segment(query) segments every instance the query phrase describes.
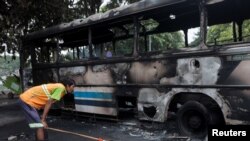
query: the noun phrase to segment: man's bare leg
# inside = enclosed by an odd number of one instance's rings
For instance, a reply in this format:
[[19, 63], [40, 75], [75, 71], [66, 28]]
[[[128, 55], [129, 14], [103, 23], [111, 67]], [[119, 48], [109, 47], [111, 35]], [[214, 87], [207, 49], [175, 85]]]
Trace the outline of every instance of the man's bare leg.
[[40, 141], [44, 141], [45, 137], [44, 139], [44, 128], [38, 128], [37, 131], [37, 140]]

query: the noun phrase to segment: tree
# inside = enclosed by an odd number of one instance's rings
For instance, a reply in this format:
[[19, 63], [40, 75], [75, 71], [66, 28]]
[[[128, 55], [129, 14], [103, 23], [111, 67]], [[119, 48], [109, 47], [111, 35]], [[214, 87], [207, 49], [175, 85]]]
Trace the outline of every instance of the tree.
[[[18, 50], [20, 39], [23, 36], [34, 31], [40, 30], [45, 28], [65, 22], [69, 22], [75, 19], [81, 18], [85, 18], [93, 14], [100, 12], [100, 5], [102, 4], [102, 0], [77, 0], [79, 1], [71, 0], [2, 0], [0, 3], [0, 51], [4, 51], [2, 44], [7, 44], [7, 49], [6, 51], [10, 53], [15, 54]], [[127, 4], [134, 3], [140, 0], [112, 0], [102, 11], [108, 10], [119, 6], [123, 4]], [[162, 36], [161, 40], [159, 40], [159, 44], [161, 44], [163, 39], [171, 36]], [[154, 40], [161, 39], [159, 37]]]
[[84, 18], [96, 13], [99, 13], [99, 10], [102, 3], [102, 0], [79, 0], [79, 2], [78, 0], [74, 6], [75, 12], [78, 13], [79, 13], [79, 17], [80, 17]]
[[[32, 32], [65, 22], [69, 22], [75, 19], [79, 18], [83, 18], [91, 15], [95, 13], [99, 12], [99, 8], [101, 4], [102, 0], [80, 0], [76, 2], [73, 0], [2, 0], [0, 2], [0, 52], [6, 51], [13, 54], [18, 51], [19, 41], [20, 43], [20, 37]], [[3, 44], [7, 44], [7, 51], [1, 46]]]
[[246, 20], [245, 22], [244, 20], [243, 27], [243, 35], [244, 41], [250, 41], [250, 20]]
[[224, 42], [224, 43], [228, 42], [232, 42], [233, 36], [232, 27], [232, 23], [228, 23], [226, 24], [222, 24], [213, 26], [208, 28], [207, 37], [207, 43], [209, 44], [217, 42]]
[[[206, 41], [208, 45], [221, 44], [231, 43], [234, 41], [233, 38], [233, 23], [224, 23], [226, 24], [215, 25], [208, 28], [207, 37], [207, 41]], [[243, 22], [242, 29], [243, 37], [243, 41], [250, 41], [250, 20], [246, 20]], [[200, 38], [199, 36], [200, 32], [197, 32], [195, 36], [196, 36], [196, 38], [191, 44], [191, 46], [198, 45], [200, 42]], [[236, 26], [236, 31], [238, 31], [239, 26]], [[239, 36], [237, 32], [236, 33], [237, 38]]]
[[153, 36], [152, 41], [152, 47], [156, 48], [154, 49], [157, 50], [166, 50], [174, 48], [179, 48], [184, 47], [183, 33], [182, 35], [181, 32], [174, 32], [172, 33], [167, 33], [159, 34], [155, 36]]
[[34, 0], [5, 0], [1, 2], [1, 7], [6, 7], [3, 9], [1, 9], [0, 18], [1, 29], [0, 32], [0, 45], [5, 44], [7, 45], [7, 52], [10, 53], [15, 54], [16, 51], [18, 51], [19, 41], [20, 43], [20, 37], [34, 31], [42, 29], [50, 26], [55, 25], [68, 20], [72, 19], [71, 16], [70, 6], [68, 6], [73, 4], [73, 0], [38, 0], [40, 1]]

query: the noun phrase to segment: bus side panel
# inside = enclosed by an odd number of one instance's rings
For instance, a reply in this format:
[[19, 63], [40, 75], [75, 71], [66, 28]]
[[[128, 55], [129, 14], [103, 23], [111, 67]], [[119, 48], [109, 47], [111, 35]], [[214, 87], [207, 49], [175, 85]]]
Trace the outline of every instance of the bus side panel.
[[114, 91], [114, 88], [100, 87], [76, 87], [74, 91], [75, 106], [76, 110], [77, 111], [96, 114], [108, 115], [117, 116], [117, 113], [116, 102], [113, 95]]
[[129, 79], [129, 83], [138, 84], [160, 84], [162, 80], [168, 79], [172, 77], [176, 76], [176, 64], [177, 64], [175, 59], [169, 60], [165, 60], [161, 59], [163, 60], [148, 61], [134, 62], [131, 63], [131, 67], [129, 70], [129, 75], [128, 73]]
[[113, 77], [109, 68], [108, 65], [97, 65], [93, 66], [84, 66], [65, 68], [60, 68], [60, 75], [62, 78], [65, 77], [69, 77], [75, 80], [76, 81], [76, 85], [80, 85], [74, 89], [74, 99], [75, 107], [76, 111], [94, 114], [98, 114], [116, 116], [117, 116], [118, 111], [117, 110], [115, 95], [114, 97], [115, 88], [111, 87], [98, 87], [100, 86], [87, 87], [79, 86], [82, 85], [102, 85], [113, 84]]
[[[147, 83], [170, 85], [194, 85], [194, 88], [187, 88], [181, 87], [171, 89], [147, 88], [141, 88], [139, 91], [138, 104], [138, 108], [139, 118], [143, 120], [150, 120], [162, 122], [166, 121], [167, 115], [168, 105], [173, 97], [179, 93], [185, 93], [186, 95], [194, 93], [198, 93], [205, 94], [209, 95], [210, 92], [213, 92], [213, 90], [195, 88], [195, 85], [215, 85], [218, 79], [218, 73], [221, 66], [221, 59], [218, 57], [192, 57], [194, 58], [188, 57], [190, 58], [178, 58], [175, 60], [164, 60], [153, 62], [152, 60], [152, 65], [155, 70], [153, 71], [148, 68], [144, 68], [144, 69], [141, 75], [143, 74], [147, 77], [151, 76], [150, 72], [154, 74], [154, 79], [150, 79], [152, 80]], [[148, 81], [145, 80], [150, 80], [144, 78], [144, 83]], [[138, 78], [137, 81], [141, 81]], [[139, 82], [142, 83], [143, 81]], [[210, 95], [216, 95], [212, 94]]]
[[[223, 67], [221, 68], [220, 73], [220, 77], [218, 81], [218, 84], [227, 85], [242, 85], [247, 86], [245, 85], [250, 85], [250, 60], [236, 61], [229, 61], [225, 59], [224, 60]], [[250, 114], [250, 102], [249, 104], [250, 97], [250, 90], [248, 89], [221, 89], [220, 92], [229, 102], [231, 106], [232, 110], [232, 119], [249, 120]]]

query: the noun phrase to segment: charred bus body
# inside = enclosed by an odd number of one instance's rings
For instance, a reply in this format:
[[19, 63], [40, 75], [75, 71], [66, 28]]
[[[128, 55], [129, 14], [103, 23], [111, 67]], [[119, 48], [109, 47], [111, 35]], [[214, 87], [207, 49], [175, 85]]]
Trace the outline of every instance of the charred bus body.
[[[125, 7], [113, 9], [101, 14], [96, 14], [84, 19], [80, 19], [28, 34], [23, 39], [21, 50], [21, 72], [23, 88], [27, 87], [28, 81], [36, 85], [51, 82], [57, 82], [64, 77], [72, 77], [76, 82], [77, 86], [74, 93], [74, 97], [70, 100], [65, 99], [64, 107], [73, 109], [79, 112], [106, 115], [117, 116], [121, 107], [131, 107], [136, 109], [139, 119], [152, 121], [163, 122], [167, 120], [169, 111], [176, 112], [178, 124], [182, 133], [192, 136], [205, 136], [208, 125], [229, 124], [247, 124], [250, 116], [250, 59], [250, 43], [245, 40], [242, 31], [243, 24], [250, 18], [249, 11], [250, 2], [246, 0], [174, 0], [145, 0]], [[232, 42], [221, 44], [215, 40], [212, 44], [207, 42], [207, 27], [224, 23], [232, 23]], [[155, 34], [172, 33], [176, 31], [183, 31], [183, 48], [172, 48], [170, 44], [164, 45], [168, 50], [154, 49], [157, 45], [151, 44]], [[199, 30], [199, 43], [191, 47], [188, 36], [188, 30], [197, 26]], [[106, 50], [111, 50], [112, 56], [105, 56]]]

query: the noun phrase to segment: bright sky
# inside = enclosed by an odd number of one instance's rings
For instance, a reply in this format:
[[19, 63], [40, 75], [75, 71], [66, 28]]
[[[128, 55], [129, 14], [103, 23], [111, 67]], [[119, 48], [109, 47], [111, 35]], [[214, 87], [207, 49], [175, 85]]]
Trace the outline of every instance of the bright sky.
[[194, 41], [195, 37], [196, 38], [195, 34], [199, 31], [199, 28], [192, 28], [188, 30], [188, 43], [192, 43], [190, 42]]
[[[4, 47], [5, 49], [5, 52], [4, 53], [0, 53], [0, 56], [4, 56], [4, 54], [9, 55], [7, 56], [12, 56], [14, 54], [11, 53], [10, 55], [6, 50], [7, 50], [7, 46], [4, 42], [0, 47]], [[18, 56], [20, 55], [16, 52], [15, 55]]]
[[111, 1], [109, 0], [102, 0], [103, 2], [100, 7], [104, 6]]

